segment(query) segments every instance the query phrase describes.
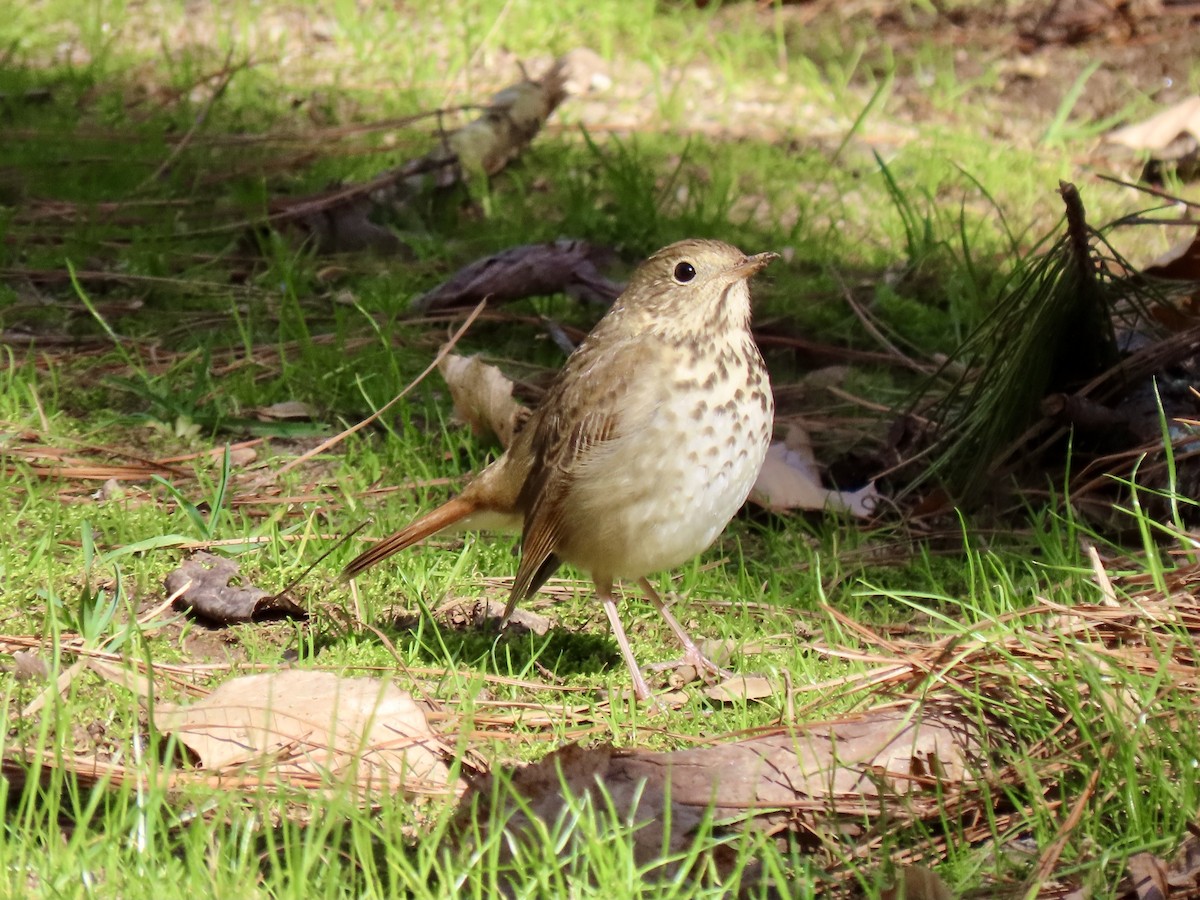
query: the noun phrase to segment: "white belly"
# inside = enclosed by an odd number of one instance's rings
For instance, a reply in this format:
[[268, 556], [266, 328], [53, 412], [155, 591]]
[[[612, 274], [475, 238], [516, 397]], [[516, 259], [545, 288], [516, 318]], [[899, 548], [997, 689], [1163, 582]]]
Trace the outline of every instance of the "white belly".
[[683, 564], [710, 546], [744, 502], [757, 477], [769, 443], [773, 413], [769, 385], [762, 379], [765, 400], [747, 390], [744, 374], [737, 374], [714, 387], [667, 391], [642, 427], [622, 436], [611, 450], [589, 464], [586, 477], [577, 478], [571, 492], [570, 505], [584, 513], [557, 545], [560, 558], [594, 575], [633, 579]]

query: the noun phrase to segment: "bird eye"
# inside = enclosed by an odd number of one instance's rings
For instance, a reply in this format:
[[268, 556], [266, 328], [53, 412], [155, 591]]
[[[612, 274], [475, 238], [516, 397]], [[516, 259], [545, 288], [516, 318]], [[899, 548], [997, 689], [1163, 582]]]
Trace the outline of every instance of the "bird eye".
[[694, 279], [696, 275], [696, 271], [693, 265], [687, 262], [681, 262], [674, 268], [674, 278], [677, 282], [682, 283], [689, 282]]

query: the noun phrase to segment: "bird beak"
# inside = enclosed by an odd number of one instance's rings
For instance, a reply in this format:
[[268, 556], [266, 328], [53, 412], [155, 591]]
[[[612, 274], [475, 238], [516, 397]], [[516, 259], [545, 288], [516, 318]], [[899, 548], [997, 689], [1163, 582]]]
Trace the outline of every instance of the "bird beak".
[[772, 252], [765, 252], [746, 257], [743, 261], [730, 270], [730, 274], [742, 278], [749, 278], [758, 272], [775, 259], [779, 258], [779, 254]]

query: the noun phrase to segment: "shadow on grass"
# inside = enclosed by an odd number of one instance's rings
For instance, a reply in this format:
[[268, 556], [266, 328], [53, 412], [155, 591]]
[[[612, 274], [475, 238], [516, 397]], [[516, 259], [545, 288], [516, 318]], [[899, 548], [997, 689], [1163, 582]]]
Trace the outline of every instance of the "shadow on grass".
[[466, 667], [505, 677], [539, 679], [590, 675], [623, 666], [616, 642], [608, 635], [581, 633], [559, 626], [540, 635], [513, 622], [501, 630], [497, 618], [459, 625], [451, 625], [419, 615], [399, 616], [375, 631], [365, 629], [337, 634], [327, 632], [313, 642], [314, 656], [350, 644], [378, 641], [380, 633], [389, 640], [405, 662], [435, 666]]

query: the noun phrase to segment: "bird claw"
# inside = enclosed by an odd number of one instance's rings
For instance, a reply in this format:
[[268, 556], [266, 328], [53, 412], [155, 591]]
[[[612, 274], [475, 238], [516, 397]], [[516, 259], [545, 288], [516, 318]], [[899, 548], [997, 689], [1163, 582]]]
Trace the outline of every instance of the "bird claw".
[[688, 648], [681, 658], [671, 661], [657, 663], [646, 666], [647, 670], [656, 672], [673, 671], [679, 675], [678, 682], [682, 684], [699, 678], [708, 684], [733, 677], [733, 673], [719, 665], [707, 657], [697, 648]]

